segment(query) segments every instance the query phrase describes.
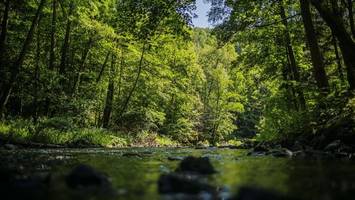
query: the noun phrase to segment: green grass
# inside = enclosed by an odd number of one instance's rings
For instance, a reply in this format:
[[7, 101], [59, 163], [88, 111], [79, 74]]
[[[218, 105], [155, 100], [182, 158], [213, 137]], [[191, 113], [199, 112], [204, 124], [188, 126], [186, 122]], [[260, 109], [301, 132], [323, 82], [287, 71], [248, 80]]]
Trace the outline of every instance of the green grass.
[[149, 147], [165, 147], [180, 146], [178, 142], [173, 141], [171, 138], [159, 135], [155, 133], [144, 131], [133, 133], [128, 133], [116, 132], [98, 128], [79, 128], [71, 125], [69, 120], [67, 123], [64, 119], [48, 119], [42, 120], [35, 126], [31, 121], [18, 119], [4, 122], [0, 122], [0, 138], [11, 143], [27, 143], [31, 142], [34, 143], [49, 144], [62, 145], [72, 147], [86, 147], [97, 146], [111, 148], [115, 148], [132, 146]]

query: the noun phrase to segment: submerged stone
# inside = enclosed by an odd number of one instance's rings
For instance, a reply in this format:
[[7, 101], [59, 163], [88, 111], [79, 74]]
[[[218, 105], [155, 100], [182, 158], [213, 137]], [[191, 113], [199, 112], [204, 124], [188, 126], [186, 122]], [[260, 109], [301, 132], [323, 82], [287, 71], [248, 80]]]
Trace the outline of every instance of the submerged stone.
[[342, 143], [341, 140], [337, 140], [335, 141], [334, 141], [327, 145], [324, 149], [326, 151], [335, 151], [340, 148]]
[[268, 153], [275, 157], [291, 157], [293, 156], [293, 152], [285, 148], [280, 148], [282, 149], [278, 149], [272, 150]]
[[141, 157], [144, 155], [137, 152], [125, 152], [127, 153], [123, 153], [122, 156], [125, 157]]
[[69, 187], [75, 189], [83, 188], [88, 187], [108, 187], [110, 186], [110, 182], [107, 176], [91, 167], [86, 165], [79, 165], [72, 170], [66, 178], [66, 182]]
[[212, 193], [216, 191], [216, 189], [208, 184], [201, 181], [198, 177], [185, 174], [181, 174], [173, 173], [172, 174], [164, 175], [160, 176], [158, 183], [159, 193], [162, 194], [174, 194], [178, 193], [191, 194], [198, 194], [202, 192], [205, 192]]
[[22, 175], [17, 172], [13, 171], [0, 171], [0, 187], [1, 199], [6, 200], [24, 200], [22, 199], [31, 200], [43, 200], [48, 198], [48, 184], [50, 180], [50, 176], [48, 174], [28, 176]]
[[19, 148], [15, 145], [11, 144], [5, 144], [4, 147], [6, 150], [16, 150]]
[[186, 172], [195, 173], [203, 175], [213, 174], [217, 172], [216, 171], [211, 163], [209, 158], [207, 157], [195, 157], [189, 156], [182, 160], [179, 166], [176, 170], [178, 172]]
[[167, 159], [170, 161], [181, 161], [185, 158], [182, 156], [169, 156]]

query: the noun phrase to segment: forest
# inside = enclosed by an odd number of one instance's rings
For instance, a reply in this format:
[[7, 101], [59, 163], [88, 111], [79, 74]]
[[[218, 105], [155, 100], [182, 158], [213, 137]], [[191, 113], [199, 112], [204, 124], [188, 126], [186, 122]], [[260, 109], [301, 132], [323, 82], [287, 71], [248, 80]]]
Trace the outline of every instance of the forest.
[[243, 138], [255, 138], [259, 140], [280, 140], [294, 138], [304, 134], [314, 134], [338, 126], [354, 132], [352, 124], [342, 122], [353, 121], [355, 77], [355, 27], [352, 1], [290, 1], [282, 0], [260, 1], [238, 1], [208, 0], [212, 5], [208, 19], [216, 26], [212, 29], [193, 28], [192, 20], [196, 3], [192, 0], [176, 1], [153, 0], [127, 1], [108, 0], [100, 1], [87, 1], [43, 0], [19, 1], [3, 0], [1, 4], [0, 68], [1, 92], [0, 105], [2, 138], [6, 141], [31, 141], [45, 143], [115, 146], [136, 145], [219, 145], [232, 143]]
[[[355, 153], [355, 13], [353, 0], [202, 0], [209, 5], [208, 18], [211, 28], [195, 27], [192, 20], [196, 18], [197, 0], [0, 0], [0, 180], [0, 193], [16, 199], [112, 199], [107, 196], [90, 198], [86, 195], [112, 195], [117, 199], [159, 199], [155, 190], [160, 194], [185, 194], [165, 199], [228, 199], [247, 200], [270, 199], [320, 199], [352, 199], [355, 190], [353, 173]], [[50, 171], [66, 173], [78, 162], [82, 164], [72, 170], [65, 179], [69, 191], [62, 192], [61, 175]], [[106, 176], [94, 168], [106, 171], [113, 179], [112, 183]], [[257, 185], [266, 190], [245, 186]], [[232, 188], [236, 185], [240, 188], [237, 193]], [[307, 175], [316, 177], [311, 180], [307, 179]], [[218, 171], [218, 176], [209, 177]]]

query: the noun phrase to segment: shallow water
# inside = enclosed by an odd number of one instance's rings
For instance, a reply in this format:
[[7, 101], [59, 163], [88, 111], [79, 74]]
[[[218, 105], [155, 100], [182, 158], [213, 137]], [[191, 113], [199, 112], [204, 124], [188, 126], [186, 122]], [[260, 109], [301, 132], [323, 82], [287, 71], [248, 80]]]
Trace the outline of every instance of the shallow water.
[[237, 193], [239, 187], [244, 186], [260, 187], [278, 192], [302, 200], [332, 200], [338, 199], [351, 200], [355, 199], [355, 162], [336, 160], [307, 160], [284, 158], [276, 158], [267, 156], [261, 157], [252, 157], [246, 156], [247, 151], [226, 149], [204, 149], [200, 150], [185, 148], [133, 148], [129, 149], [106, 150], [102, 149], [31, 150], [11, 151], [0, 151], [1, 167], [16, 168], [33, 173], [44, 172], [50, 172], [53, 176], [54, 183], [51, 182], [50, 199], [69, 199], [68, 195], [61, 178], [74, 166], [78, 164], [87, 164], [107, 174], [110, 178], [115, 189], [119, 195], [117, 199], [133, 200], [140, 199], [152, 200], [161, 198], [157, 191], [157, 181], [160, 175], [174, 170], [180, 161], [169, 161], [167, 157], [200, 156], [206, 156], [210, 158], [218, 173], [208, 177], [208, 183], [223, 188], [231, 194]]

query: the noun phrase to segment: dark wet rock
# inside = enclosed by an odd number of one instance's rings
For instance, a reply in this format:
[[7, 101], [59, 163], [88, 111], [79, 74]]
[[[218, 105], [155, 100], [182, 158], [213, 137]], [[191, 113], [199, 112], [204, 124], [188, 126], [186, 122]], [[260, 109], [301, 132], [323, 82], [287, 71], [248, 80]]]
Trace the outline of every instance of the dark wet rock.
[[200, 150], [206, 150], [211, 151], [219, 149], [218, 147], [212, 146], [196, 146], [195, 149]]
[[253, 150], [253, 151], [258, 152], [264, 152], [268, 151], [270, 147], [264, 143], [260, 143], [254, 147]]
[[24, 200], [22, 199], [31, 200], [43, 200], [48, 198], [48, 188], [50, 177], [48, 174], [38, 174], [30, 176], [23, 175], [18, 172], [14, 171], [0, 171], [0, 187], [1, 199], [5, 200], [9, 199], [14, 200]]
[[305, 152], [306, 151], [301, 150], [299, 151], [294, 151], [293, 153], [293, 157], [298, 158], [305, 158], [307, 156]]
[[204, 149], [208, 149], [210, 147], [206, 146], [197, 146], [193, 148], [199, 150]]
[[170, 161], [181, 161], [185, 158], [182, 156], [169, 156], [168, 159]]
[[295, 141], [291, 148], [293, 151], [301, 151], [305, 149], [306, 148], [304, 144], [305, 143], [300, 142], [302, 141], [296, 140], [298, 141]]
[[160, 172], [164, 174], [168, 174], [171, 173], [171, 170], [167, 167], [163, 165], [160, 165], [159, 170]]
[[336, 140], [327, 145], [324, 149], [326, 151], [335, 151], [340, 148], [342, 144], [341, 140]]
[[159, 193], [162, 194], [175, 194], [179, 193], [190, 194], [198, 194], [202, 192], [205, 192], [212, 193], [216, 192], [216, 188], [200, 180], [197, 176], [193, 175], [184, 174], [172, 173], [173, 174], [164, 175], [160, 176], [158, 183]]
[[248, 152], [247, 155], [248, 156], [264, 156], [268, 153], [265, 151], [256, 151], [252, 150]]
[[276, 157], [291, 157], [293, 156], [293, 152], [287, 148], [282, 148], [282, 145], [278, 144], [268, 144], [265, 142], [261, 142], [263, 143], [260, 143], [256, 146], [250, 151], [249, 151], [247, 155], [250, 156], [261, 156], [270, 155]]
[[241, 189], [240, 187], [238, 194], [233, 198], [230, 200], [290, 200], [290, 198], [284, 197], [284, 196], [277, 193], [276, 192], [258, 188], [248, 187], [242, 187]]
[[345, 159], [351, 159], [351, 156], [353, 155], [343, 152], [336, 152], [338, 153], [334, 153], [334, 157], [336, 158]]
[[110, 187], [110, 182], [107, 176], [93, 168], [89, 166], [85, 165], [79, 165], [72, 170], [66, 178], [66, 182], [69, 187], [75, 189], [85, 188], [90, 187], [96, 187], [101, 188]]
[[188, 156], [190, 157], [186, 157], [183, 161], [182, 160], [179, 166], [176, 170], [178, 172], [190, 172], [205, 175], [212, 174], [216, 173], [216, 171], [212, 165], [209, 158], [207, 157], [196, 157]]
[[15, 145], [11, 144], [5, 144], [4, 147], [6, 150], [16, 150], [19, 148]]
[[270, 147], [266, 142], [262, 142], [252, 147], [252, 148], [248, 153], [247, 155], [250, 156], [263, 156], [268, 154]]
[[219, 146], [216, 148], [221, 149], [238, 149], [238, 146], [234, 145], [221, 145], [223, 146]]
[[93, 148], [97, 147], [101, 147], [100, 145], [94, 144], [89, 140], [85, 138], [80, 138], [82, 139], [78, 139], [72, 142], [68, 145], [69, 147], [78, 148], [86, 148], [90, 147]]
[[251, 149], [255, 147], [257, 145], [256, 142], [249, 139], [244, 140], [240, 141], [243, 143], [239, 146], [237, 147], [240, 149]]
[[[143, 157], [144, 155], [143, 153], [133, 152], [125, 152], [127, 153], [123, 153], [122, 156], [125, 157]], [[150, 154], [145, 154], [145, 155], [149, 155]]]
[[228, 146], [229, 149], [241, 149], [241, 147], [239, 146], [233, 145]]
[[204, 157], [215, 160], [222, 160], [223, 159], [222, 155], [218, 154], [205, 154], [201, 157]]
[[307, 150], [294, 152], [293, 155], [294, 158], [307, 159], [333, 159], [335, 158], [334, 154], [333, 154], [326, 152], [317, 150], [313, 150], [309, 149]]
[[349, 158], [348, 156], [349, 160], [354, 161], [355, 161], [355, 153], [349, 154]]
[[280, 148], [282, 149], [274, 149], [269, 151], [268, 154], [273, 156], [276, 157], [291, 157], [293, 156], [293, 152], [288, 149], [284, 148]]
[[141, 152], [143, 155], [151, 155], [155, 154], [151, 151], [148, 150]]

